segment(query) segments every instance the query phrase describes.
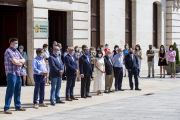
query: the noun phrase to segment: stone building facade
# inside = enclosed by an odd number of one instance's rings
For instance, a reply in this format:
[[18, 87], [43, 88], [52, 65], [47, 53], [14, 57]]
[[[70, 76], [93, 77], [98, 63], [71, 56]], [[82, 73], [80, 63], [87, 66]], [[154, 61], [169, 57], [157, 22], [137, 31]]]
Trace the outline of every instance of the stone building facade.
[[[36, 56], [35, 52], [37, 48], [42, 48], [43, 44], [47, 43], [47, 44], [51, 45], [52, 41], [56, 40], [62, 43], [65, 49], [66, 45], [71, 46], [81, 46], [84, 44], [88, 45], [88, 47], [92, 46], [96, 47], [100, 45], [108, 43], [112, 51], [117, 43], [122, 49], [127, 41], [130, 46], [134, 48], [137, 43], [141, 46], [143, 54], [142, 69], [143, 71], [147, 70], [147, 60], [146, 53], [149, 44], [152, 44], [155, 51], [156, 51], [155, 62], [155, 69], [159, 70], [158, 63], [158, 54], [157, 54], [160, 45], [164, 45], [168, 51], [169, 47], [167, 47], [175, 42], [180, 46], [180, 31], [179, 27], [180, 15], [180, 0], [26, 0], [20, 0], [22, 1], [26, 1], [26, 4], [27, 34], [26, 38], [27, 42], [26, 48], [29, 60], [28, 61], [28, 73], [30, 77], [28, 81], [29, 85], [33, 84], [33, 73], [32, 69], [31, 64], [32, 59]], [[35, 37], [34, 32], [34, 27], [35, 21], [44, 21], [48, 22], [49, 26], [49, 33], [48, 37]], [[4, 4], [8, 1], [4, 0], [0, 0], [0, 5], [6, 5], [13, 6], [10, 4]], [[16, 1], [14, 0], [7, 0], [10, 1]], [[1, 2], [2, 1], [6, 1], [5, 3]], [[53, 34], [56, 32], [56, 35]]]

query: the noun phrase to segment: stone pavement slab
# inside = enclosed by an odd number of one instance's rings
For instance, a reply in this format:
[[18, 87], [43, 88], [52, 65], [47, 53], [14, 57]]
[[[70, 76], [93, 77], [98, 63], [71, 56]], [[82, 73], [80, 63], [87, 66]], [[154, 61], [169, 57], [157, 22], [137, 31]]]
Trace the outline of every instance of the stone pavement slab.
[[[136, 97], [141, 96], [150, 93], [154, 93], [179, 87], [180, 87], [180, 82], [179, 78], [175, 79], [170, 79], [169, 76], [164, 79], [156, 77], [158, 78], [151, 78], [147, 79], [143, 74], [139, 80], [141, 90], [143, 91], [134, 91], [129, 90], [129, 81], [127, 77], [123, 79], [123, 89], [127, 89], [123, 92], [118, 92], [107, 94], [103, 94], [103, 96], [99, 96], [94, 92], [92, 92], [93, 86], [93, 82], [91, 82], [91, 91], [90, 95], [94, 96], [91, 98], [84, 99], [80, 98], [80, 82], [76, 82], [76, 85], [74, 91], [75, 97], [77, 97], [80, 99], [77, 101], [67, 102], [67, 100], [65, 104], [56, 104], [56, 106], [51, 106], [49, 101], [50, 97], [50, 86], [46, 87], [45, 94], [45, 100], [44, 102], [50, 106], [47, 108], [43, 108], [35, 109], [34, 110], [32, 100], [33, 102], [33, 96], [34, 86], [32, 86], [22, 87], [21, 97], [22, 107], [27, 108], [27, 111], [23, 112], [20, 112], [14, 111], [14, 104], [12, 100], [11, 105], [11, 111], [14, 113], [11, 115], [7, 115], [3, 113], [4, 102], [5, 96], [6, 87], [0, 87], [0, 120], [6, 120], [8, 119], [17, 120], [32, 119], [44, 116], [49, 115], [53, 118], [54, 117], [50, 115], [57, 114], [55, 113], [59, 114], [68, 111], [72, 110], [75, 111], [90, 107], [89, 109], [94, 106], [98, 106], [99, 105], [108, 103], [113, 101], [124, 100], [119, 102], [123, 104], [128, 104], [128, 98], [134, 99], [134, 103], [138, 103], [138, 105], [140, 105], [138, 102], [139, 98]], [[65, 94], [66, 82], [62, 83], [60, 94], [62, 102], [63, 101], [65, 100]], [[127, 106], [117, 105], [113, 105], [116, 110], [126, 109]], [[82, 112], [82, 116], [78, 116], [80, 117], [89, 119], [93, 117], [93, 114], [88, 114], [89, 117], [85, 116]], [[162, 98], [160, 102], [158, 98], [153, 100], [158, 102], [155, 102], [161, 105]], [[146, 102], [144, 103], [145, 105], [149, 102], [147, 102], [142, 99], [141, 103], [142, 102]], [[65, 113], [66, 115], [67, 116], [71, 117], [71, 114]], [[111, 103], [110, 106], [108, 104], [107, 109], [111, 107]], [[93, 112], [98, 113], [98, 109]], [[161, 111], [161, 109], [157, 109], [157, 111]], [[133, 106], [132, 108], [131, 107], [132, 111], [134, 110]], [[109, 112], [115, 112], [110, 110]], [[104, 116], [107, 113], [103, 113]], [[133, 115], [128, 117], [133, 117]], [[114, 85], [113, 83], [113, 87], [114, 89]], [[77, 115], [76, 113], [73, 114]], [[66, 119], [65, 116], [64, 119]]]

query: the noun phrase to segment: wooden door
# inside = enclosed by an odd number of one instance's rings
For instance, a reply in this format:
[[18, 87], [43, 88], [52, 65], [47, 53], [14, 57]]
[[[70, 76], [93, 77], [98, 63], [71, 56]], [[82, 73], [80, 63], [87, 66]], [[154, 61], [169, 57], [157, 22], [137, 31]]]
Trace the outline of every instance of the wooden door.
[[49, 11], [49, 47], [52, 47], [52, 43], [53, 41], [57, 41], [57, 42], [62, 44], [63, 51], [65, 51], [65, 49], [67, 44], [67, 40], [66, 39], [67, 37], [66, 33], [67, 35], [66, 28], [67, 30], [66, 26], [67, 28], [66, 21], [67, 21], [66, 16], [66, 12], [62, 11]]
[[15, 37], [19, 39], [19, 45], [23, 45], [25, 50], [26, 51], [27, 51], [27, 47], [26, 32], [26, 8], [24, 7], [16, 7], [4, 6], [0, 6], [0, 44], [0, 64], [0, 85], [2, 85], [6, 84], [5, 68], [4, 65], [4, 54], [5, 50], [9, 47], [9, 38], [12, 37], [12, 38]]

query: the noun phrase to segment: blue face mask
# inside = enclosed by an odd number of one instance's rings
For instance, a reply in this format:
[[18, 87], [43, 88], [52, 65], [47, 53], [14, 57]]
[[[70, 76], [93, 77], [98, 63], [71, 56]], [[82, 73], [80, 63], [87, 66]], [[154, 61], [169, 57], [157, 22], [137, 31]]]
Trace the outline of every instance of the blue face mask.
[[23, 49], [20, 49], [20, 52], [23, 52]]
[[62, 47], [59, 48], [62, 49]]
[[126, 46], [126, 48], [129, 48], [129, 46]]
[[106, 48], [109, 48], [109, 46], [106, 46]]
[[111, 54], [108, 54], [108, 57], [111, 57]]
[[99, 50], [101, 49], [96, 49]]
[[104, 48], [101, 49], [104, 50]]
[[61, 52], [59, 51], [58, 50], [56, 54], [58, 55], [61, 55]]
[[46, 52], [48, 49], [49, 48], [45, 48]]
[[76, 48], [76, 52], [77, 51], [80, 49]]
[[89, 55], [89, 52], [86, 52], [85, 55]]
[[75, 53], [75, 51], [73, 51], [72, 54], [73, 56]]
[[18, 44], [15, 44], [14, 48], [17, 49], [18, 48]]
[[173, 50], [171, 47], [170, 50]]
[[118, 53], [121, 55], [124, 53], [122, 52]]
[[43, 52], [40, 56], [42, 59], [44, 57], [44, 53]]
[[164, 50], [164, 48], [161, 48], [161, 50]]

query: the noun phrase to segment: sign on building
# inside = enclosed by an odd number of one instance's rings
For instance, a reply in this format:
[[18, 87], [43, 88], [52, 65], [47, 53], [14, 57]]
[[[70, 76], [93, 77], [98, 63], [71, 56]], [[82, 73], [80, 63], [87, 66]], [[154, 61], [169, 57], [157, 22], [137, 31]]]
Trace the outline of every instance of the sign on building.
[[34, 21], [34, 37], [37, 38], [48, 38], [48, 32], [49, 34], [48, 29], [49, 31], [48, 21]]

